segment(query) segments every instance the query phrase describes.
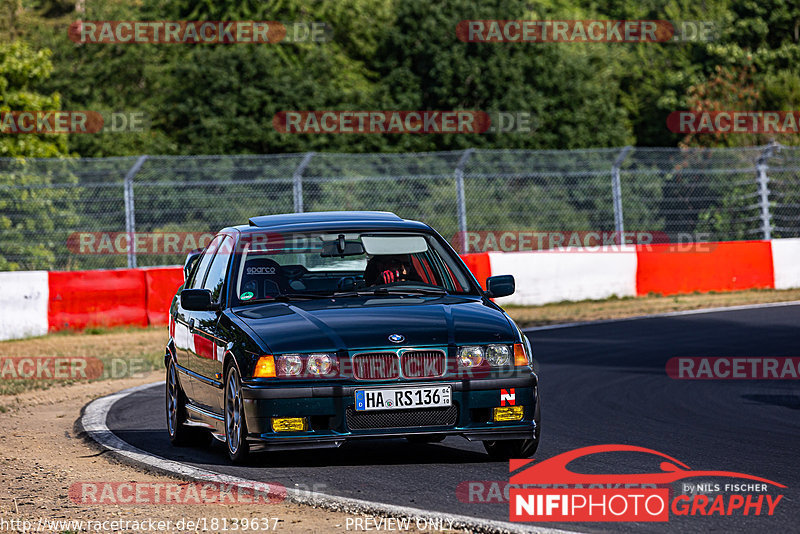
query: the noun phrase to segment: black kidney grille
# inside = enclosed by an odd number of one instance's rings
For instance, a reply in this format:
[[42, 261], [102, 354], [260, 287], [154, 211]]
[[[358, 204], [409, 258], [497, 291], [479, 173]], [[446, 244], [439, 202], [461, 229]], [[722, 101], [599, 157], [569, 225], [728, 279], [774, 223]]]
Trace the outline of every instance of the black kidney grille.
[[436, 351], [409, 351], [402, 354], [401, 359], [401, 364], [403, 372], [403, 376], [409, 378], [428, 378], [439, 377], [443, 375], [445, 371], [445, 357], [442, 351], [434, 350]]
[[448, 426], [454, 426], [458, 419], [458, 409], [456, 405], [448, 407], [406, 410], [395, 410], [360, 412], [356, 412], [352, 406], [346, 407], [346, 419], [348, 427], [352, 430], [384, 428], [404, 428]]

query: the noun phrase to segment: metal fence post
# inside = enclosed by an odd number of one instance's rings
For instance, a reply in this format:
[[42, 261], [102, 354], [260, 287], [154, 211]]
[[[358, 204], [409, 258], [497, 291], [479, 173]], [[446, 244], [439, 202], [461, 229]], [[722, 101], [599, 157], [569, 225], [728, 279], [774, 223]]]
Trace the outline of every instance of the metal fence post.
[[128, 239], [127, 264], [129, 268], [135, 268], [137, 264], [135, 246], [135, 209], [134, 202], [133, 179], [149, 156], [144, 155], [139, 157], [127, 173], [124, 179], [124, 193], [125, 221], [126, 231]]
[[771, 240], [771, 216], [769, 204], [769, 195], [767, 169], [768, 167], [767, 160], [772, 156], [774, 151], [779, 146], [774, 140], [763, 150], [757, 161], [756, 170], [757, 168], [757, 179], [759, 186], [759, 202], [761, 214], [762, 232], [764, 240]]
[[315, 154], [315, 152], [307, 152], [304, 157], [294, 172], [293, 177], [293, 195], [294, 213], [301, 213], [304, 211], [303, 202], [303, 192], [302, 177], [306, 168]]
[[618, 239], [623, 240], [622, 236], [624, 232], [624, 221], [622, 205], [621, 183], [620, 178], [620, 169], [622, 164], [628, 153], [632, 150], [632, 146], [625, 146], [621, 151], [615, 160], [612, 166], [612, 192], [615, 230]]
[[459, 231], [462, 237], [462, 246], [463, 253], [467, 253], [468, 249], [466, 209], [465, 200], [464, 175], [463, 169], [475, 149], [471, 148], [463, 152], [457, 164], [455, 171], [455, 176], [457, 199], [457, 214]]

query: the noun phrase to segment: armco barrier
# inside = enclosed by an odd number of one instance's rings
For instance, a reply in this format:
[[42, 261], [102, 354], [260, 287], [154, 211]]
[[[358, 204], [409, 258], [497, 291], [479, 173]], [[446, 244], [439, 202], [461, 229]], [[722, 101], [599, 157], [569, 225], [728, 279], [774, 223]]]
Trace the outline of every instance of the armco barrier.
[[92, 326], [102, 326], [107, 327], [127, 325], [147, 327], [145, 283], [145, 271], [138, 269], [111, 270], [55, 272], [49, 272], [49, 295], [48, 322], [50, 331], [69, 329], [81, 329]]
[[666, 244], [639, 246], [637, 251], [638, 267], [636, 273], [636, 286], [638, 296], [653, 293], [668, 295], [684, 293], [718, 291], [732, 291], [757, 288], [774, 288], [774, 277], [770, 241], [743, 241], [741, 242], [725, 242], [704, 244], [695, 250], [683, 251], [674, 245]]
[[[681, 251], [681, 247], [659, 244], [608, 252], [571, 251], [467, 254], [462, 258], [481, 283], [493, 274], [513, 274], [517, 283], [517, 293], [497, 300], [499, 304], [535, 305], [568, 300], [602, 299], [613, 295], [622, 296], [738, 290], [756, 288], [785, 288], [800, 287], [800, 239], [779, 239], [771, 241], [708, 243], [696, 251]], [[62, 272], [0, 272], [0, 340], [44, 334], [49, 331], [85, 328], [91, 326], [141, 326], [165, 324], [171, 298], [182, 282], [182, 269], [178, 267]]]
[[167, 325], [169, 307], [177, 290], [183, 283], [183, 268], [169, 267], [153, 268], [145, 269], [145, 294], [147, 323], [151, 325]]

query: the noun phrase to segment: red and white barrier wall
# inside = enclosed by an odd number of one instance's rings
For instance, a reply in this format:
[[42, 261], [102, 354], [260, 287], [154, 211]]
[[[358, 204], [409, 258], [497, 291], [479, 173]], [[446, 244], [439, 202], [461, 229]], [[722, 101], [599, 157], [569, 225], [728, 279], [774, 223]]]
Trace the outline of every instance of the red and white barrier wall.
[[728, 291], [761, 288], [786, 289], [800, 287], [800, 239], [777, 239], [770, 241], [745, 241], [706, 243], [695, 245], [654, 244], [621, 247], [611, 251], [584, 251], [575, 248], [569, 251], [491, 252], [467, 255], [463, 258], [481, 283], [490, 275], [509, 274], [515, 275], [517, 290], [514, 295], [496, 300], [501, 305], [537, 305], [555, 302], [657, 294], [666, 295], [697, 292]]
[[28, 272], [0, 272], [0, 340], [42, 335], [54, 331], [69, 329], [78, 330], [93, 326], [141, 326], [166, 324], [169, 305], [177, 289], [184, 281], [181, 267], [55, 272], [38, 271]]
[[[708, 243], [690, 247], [665, 244], [629, 246], [606, 252], [575, 249], [569, 251], [493, 252], [464, 255], [463, 259], [482, 284], [491, 275], [510, 274], [515, 275], [517, 291], [514, 295], [497, 299], [498, 304], [535, 305], [556, 302], [643, 295], [655, 293], [666, 295], [684, 293], [769, 288], [783, 289], [800, 287], [800, 239], [779, 239], [771, 241], [755, 241]], [[0, 340], [40, 335], [63, 329], [81, 329], [92, 326], [142, 326], [166, 324], [169, 305], [174, 294], [183, 281], [182, 269], [178, 267], [58, 272], [0, 272]]]

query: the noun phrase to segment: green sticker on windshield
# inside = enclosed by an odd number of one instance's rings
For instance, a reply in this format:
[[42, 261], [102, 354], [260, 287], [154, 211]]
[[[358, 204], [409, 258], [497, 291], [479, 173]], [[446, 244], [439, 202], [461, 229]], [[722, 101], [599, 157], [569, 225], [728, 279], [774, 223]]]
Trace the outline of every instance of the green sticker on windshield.
[[240, 295], [240, 300], [249, 300], [253, 298], [254, 297], [254, 293], [252, 292], [245, 292]]

